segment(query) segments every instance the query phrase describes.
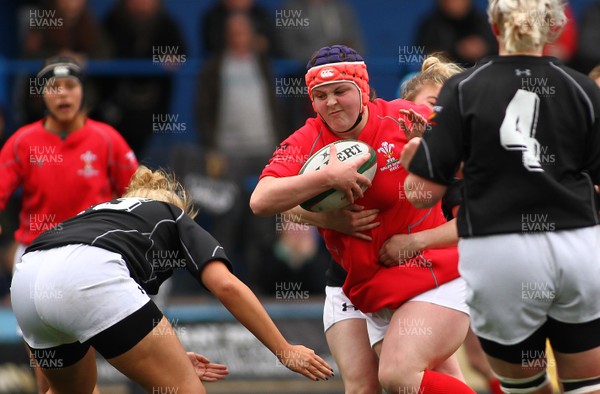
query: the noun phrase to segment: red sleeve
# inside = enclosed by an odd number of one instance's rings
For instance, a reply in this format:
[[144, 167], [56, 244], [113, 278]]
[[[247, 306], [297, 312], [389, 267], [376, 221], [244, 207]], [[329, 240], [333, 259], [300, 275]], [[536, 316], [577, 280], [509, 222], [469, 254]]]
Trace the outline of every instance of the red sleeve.
[[111, 147], [108, 171], [115, 198], [123, 195], [134, 173], [139, 165], [136, 156], [123, 137], [114, 129], [106, 124], [109, 134], [111, 143]]
[[278, 178], [297, 175], [304, 164], [312, 154], [325, 145], [323, 138], [319, 135], [317, 123], [314, 119], [310, 119], [304, 126], [292, 134], [279, 145], [261, 174], [260, 179], [264, 177], [270, 176]]
[[23, 157], [19, 157], [17, 142], [19, 138], [20, 133], [17, 132], [7, 140], [0, 152], [0, 210], [4, 210], [8, 200], [14, 191], [20, 183], [23, 170]]

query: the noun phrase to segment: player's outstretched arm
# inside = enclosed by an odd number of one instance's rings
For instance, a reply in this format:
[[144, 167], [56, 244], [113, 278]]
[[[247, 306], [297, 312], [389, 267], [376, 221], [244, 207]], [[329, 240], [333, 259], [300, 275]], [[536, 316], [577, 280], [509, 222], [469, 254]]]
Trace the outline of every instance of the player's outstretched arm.
[[201, 274], [201, 279], [204, 284], [234, 316], [244, 326], [274, 354], [275, 354], [282, 364], [293, 371], [301, 374], [312, 380], [324, 380], [333, 375], [331, 367], [312, 350], [303, 346], [289, 344], [278, 329], [254, 294], [247, 286], [231, 273], [224, 263], [216, 259], [206, 265]]

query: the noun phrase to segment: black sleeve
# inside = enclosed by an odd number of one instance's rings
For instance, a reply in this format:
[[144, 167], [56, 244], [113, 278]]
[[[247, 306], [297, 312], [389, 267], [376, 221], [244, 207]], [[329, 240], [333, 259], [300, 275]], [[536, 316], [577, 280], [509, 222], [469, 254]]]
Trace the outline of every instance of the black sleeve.
[[410, 172], [439, 184], [450, 185], [463, 157], [463, 125], [458, 104], [458, 95], [457, 80], [447, 82], [440, 93], [438, 103], [430, 117], [431, 131], [425, 134], [417, 151], [409, 167]]
[[204, 286], [201, 280], [201, 273], [204, 267], [210, 262], [214, 260], [219, 260], [226, 264], [229, 270], [232, 271], [232, 266], [230, 261], [226, 255], [223, 248], [216, 239], [187, 215], [183, 214], [177, 221], [177, 229], [179, 234], [182, 254], [186, 259], [185, 267], [190, 273], [193, 276]]

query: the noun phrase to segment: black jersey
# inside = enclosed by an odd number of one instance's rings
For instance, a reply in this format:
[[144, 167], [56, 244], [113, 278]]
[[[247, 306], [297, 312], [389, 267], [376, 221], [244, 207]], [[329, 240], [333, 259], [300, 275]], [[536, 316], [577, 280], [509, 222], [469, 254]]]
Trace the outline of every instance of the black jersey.
[[535, 231], [549, 231], [591, 226], [599, 223], [596, 193], [592, 185], [600, 183], [600, 91], [591, 79], [563, 65], [553, 57], [513, 56], [496, 56], [485, 59], [475, 67], [451, 78], [443, 87], [431, 119], [432, 129], [425, 137], [410, 166], [411, 172], [438, 183], [449, 185], [460, 164], [464, 160], [464, 199], [458, 214], [458, 229], [460, 237]]
[[212, 260], [221, 260], [231, 269], [231, 265], [223, 249], [215, 239], [180, 209], [168, 203], [138, 198], [121, 198], [93, 206], [74, 217], [63, 222], [54, 228], [41, 234], [26, 250], [26, 252], [49, 249], [71, 244], [88, 244], [120, 254], [126, 263], [132, 278], [149, 294], [156, 294], [160, 285], [171, 276], [175, 268], [186, 268], [199, 282], [201, 272], [205, 265]]

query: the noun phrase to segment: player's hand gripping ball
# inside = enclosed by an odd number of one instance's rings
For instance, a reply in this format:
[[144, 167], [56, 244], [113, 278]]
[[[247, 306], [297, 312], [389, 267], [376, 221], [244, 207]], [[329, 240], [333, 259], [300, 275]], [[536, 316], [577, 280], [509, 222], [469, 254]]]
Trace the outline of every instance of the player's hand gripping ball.
[[[376, 175], [377, 169], [377, 159], [375, 150], [367, 144], [361, 141], [355, 140], [342, 140], [332, 143], [336, 146], [338, 160], [345, 162], [349, 162], [357, 160], [366, 155], [369, 156], [366, 162], [356, 170], [365, 176], [372, 181]], [[300, 204], [302, 208], [315, 212], [323, 212], [332, 210], [342, 208], [351, 204], [345, 196], [344, 192], [334, 189], [330, 189]], [[301, 169], [299, 174], [314, 172], [326, 167], [329, 162], [329, 155], [331, 143], [318, 151], [310, 157]], [[364, 192], [367, 187], [362, 187]]]

